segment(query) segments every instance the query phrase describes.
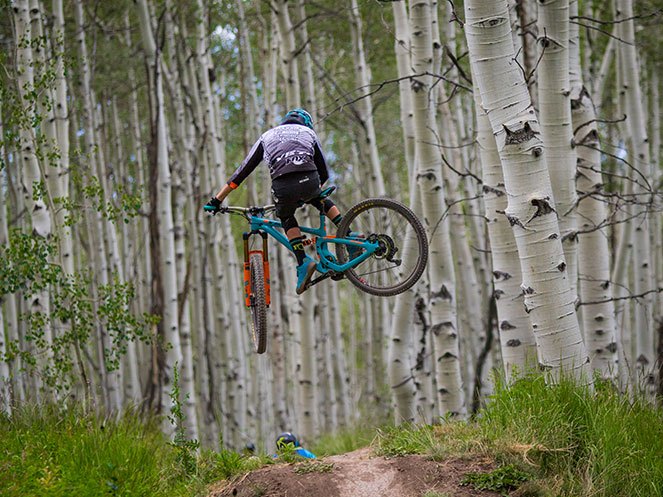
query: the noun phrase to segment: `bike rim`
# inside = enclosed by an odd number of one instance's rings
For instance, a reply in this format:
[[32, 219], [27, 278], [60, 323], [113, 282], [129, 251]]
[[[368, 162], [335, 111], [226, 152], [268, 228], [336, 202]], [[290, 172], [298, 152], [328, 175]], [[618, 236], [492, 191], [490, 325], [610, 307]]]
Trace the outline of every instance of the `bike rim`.
[[[419, 278], [419, 262], [421, 258], [426, 256], [425, 249], [417, 238], [416, 220], [409, 218], [394, 207], [381, 205], [360, 211], [351, 220], [350, 225], [352, 231], [379, 243], [380, 250], [351, 270], [352, 275], [361, 281], [364, 285], [377, 289], [388, 289], [398, 287], [412, 278]], [[344, 252], [347, 260], [349, 256], [346, 247]]]

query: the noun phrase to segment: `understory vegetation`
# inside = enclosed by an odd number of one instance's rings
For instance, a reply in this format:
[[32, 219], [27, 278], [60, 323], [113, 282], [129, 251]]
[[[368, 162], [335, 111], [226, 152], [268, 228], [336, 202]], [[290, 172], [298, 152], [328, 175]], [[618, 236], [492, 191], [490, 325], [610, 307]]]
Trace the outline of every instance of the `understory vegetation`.
[[554, 387], [546, 384], [542, 376], [532, 376], [520, 380], [510, 387], [499, 383], [495, 393], [473, 422], [451, 422], [433, 426], [416, 426], [390, 428], [379, 433], [377, 453], [388, 456], [421, 453], [429, 454], [432, 458], [490, 456], [501, 466], [511, 465], [531, 476], [530, 481], [523, 485], [521, 496], [587, 496], [608, 497], [627, 496], [660, 497], [663, 493], [663, 410], [636, 399], [631, 401], [608, 383], [599, 381], [593, 387], [580, 387], [567, 380]]
[[[309, 448], [320, 456], [337, 454], [370, 445], [377, 455], [393, 457], [424, 453], [434, 459], [487, 457], [495, 461], [498, 469], [486, 474], [468, 473], [463, 480], [466, 485], [495, 490], [506, 495], [517, 486], [519, 496], [543, 496], [547, 497], [589, 495], [600, 497], [634, 496], [663, 497], [663, 410], [649, 404], [620, 395], [609, 383], [597, 382], [592, 389], [564, 382], [555, 387], [547, 386], [540, 375], [519, 380], [509, 387], [502, 384], [472, 422], [446, 421], [432, 426], [415, 424], [374, 428], [363, 427], [335, 435], [324, 436]], [[181, 455], [194, 445], [184, 441], [170, 442], [161, 432], [157, 420], [145, 420], [135, 411], [116, 418], [102, 418], [73, 411], [34, 407], [17, 411], [10, 417], [0, 416], [0, 478], [2, 495], [79, 496], [182, 496], [205, 495], [208, 483], [234, 476], [275, 462], [269, 454], [243, 454], [227, 450], [219, 452], [193, 450], [190, 458]], [[317, 465], [303, 465], [301, 473], [334, 471], [321, 460]], [[295, 456], [281, 458], [287, 462], [299, 462]]]

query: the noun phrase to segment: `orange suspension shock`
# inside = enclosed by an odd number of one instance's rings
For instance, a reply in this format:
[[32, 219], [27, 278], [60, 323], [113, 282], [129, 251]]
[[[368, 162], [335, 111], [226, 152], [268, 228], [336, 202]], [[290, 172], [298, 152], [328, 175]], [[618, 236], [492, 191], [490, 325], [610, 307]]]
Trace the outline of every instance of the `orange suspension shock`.
[[244, 257], [243, 280], [244, 278], [244, 295], [246, 308], [251, 306], [251, 297], [253, 290], [251, 286], [250, 269], [250, 254], [261, 254], [262, 258], [265, 283], [265, 291], [266, 305], [269, 306], [271, 302], [270, 279], [270, 274], [268, 252], [268, 236], [265, 232], [260, 232], [262, 239], [262, 250], [249, 250], [249, 238], [256, 232], [243, 233]]

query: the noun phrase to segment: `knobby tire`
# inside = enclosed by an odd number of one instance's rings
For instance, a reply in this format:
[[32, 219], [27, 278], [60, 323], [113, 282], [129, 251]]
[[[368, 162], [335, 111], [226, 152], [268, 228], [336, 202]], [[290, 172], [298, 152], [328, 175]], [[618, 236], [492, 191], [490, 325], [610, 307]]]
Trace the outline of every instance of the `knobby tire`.
[[[348, 233], [350, 229], [359, 230], [360, 220], [372, 217], [379, 221], [380, 215], [388, 213], [396, 216], [397, 221], [410, 228], [416, 240], [410, 240], [414, 245], [410, 247], [417, 254], [414, 266], [395, 283], [383, 286], [379, 283], [369, 284], [367, 280], [362, 277], [362, 268], [366, 267], [370, 258], [344, 273], [348, 280], [359, 289], [367, 293], [378, 296], [393, 296], [408, 290], [418, 281], [426, 267], [428, 256], [428, 242], [425, 230], [421, 222], [408, 207], [397, 201], [384, 198], [370, 198], [356, 204], [347, 211], [338, 229], [338, 233]], [[344, 263], [350, 260], [346, 246], [342, 244], [336, 244], [336, 252], [339, 262]], [[405, 233], [392, 232], [391, 236], [402, 254], [405, 244]]]
[[256, 353], [261, 354], [266, 351], [267, 335], [267, 325], [265, 283], [263, 260], [262, 254], [251, 254], [250, 259], [251, 299], [251, 304], [250, 308], [252, 321], [252, 326], [250, 332], [250, 336]]

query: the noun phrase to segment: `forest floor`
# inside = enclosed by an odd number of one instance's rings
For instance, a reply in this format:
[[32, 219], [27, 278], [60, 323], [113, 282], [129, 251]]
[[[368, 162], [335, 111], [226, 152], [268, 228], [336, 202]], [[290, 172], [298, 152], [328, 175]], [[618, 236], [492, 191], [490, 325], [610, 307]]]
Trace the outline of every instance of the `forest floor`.
[[476, 472], [488, 472], [495, 469], [495, 464], [488, 459], [452, 459], [436, 461], [421, 455], [411, 455], [387, 458], [372, 455], [368, 447], [352, 452], [299, 463], [271, 465], [217, 484], [211, 487], [209, 497], [378, 497], [423, 497], [427, 495], [463, 497], [477, 496], [486, 497], [501, 495], [496, 492], [477, 490], [469, 486], [461, 486], [461, 481], [466, 474]]

